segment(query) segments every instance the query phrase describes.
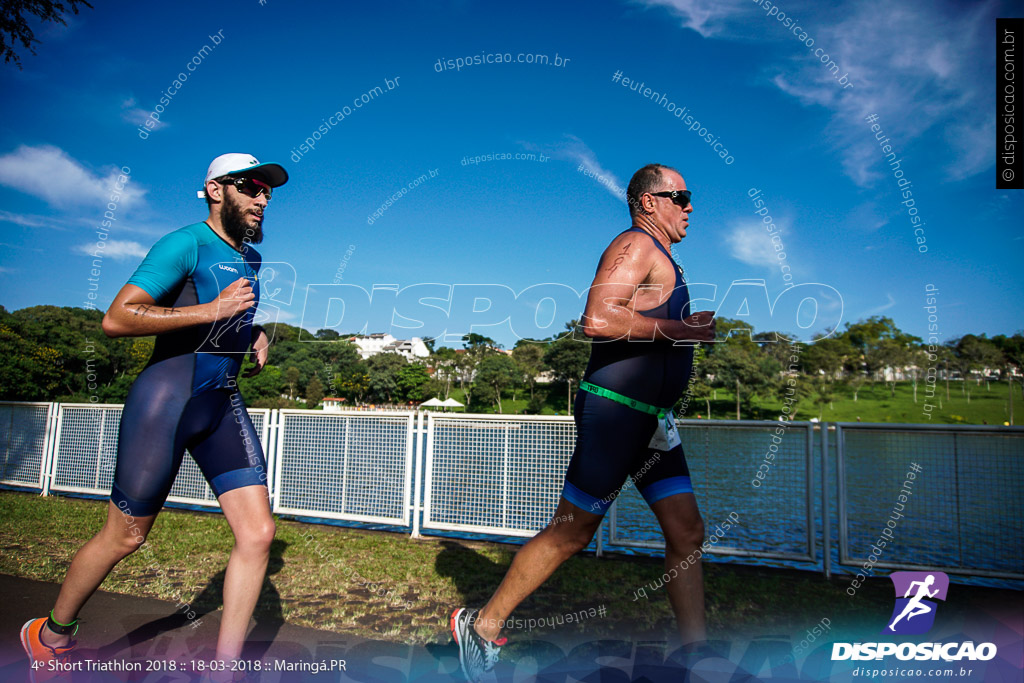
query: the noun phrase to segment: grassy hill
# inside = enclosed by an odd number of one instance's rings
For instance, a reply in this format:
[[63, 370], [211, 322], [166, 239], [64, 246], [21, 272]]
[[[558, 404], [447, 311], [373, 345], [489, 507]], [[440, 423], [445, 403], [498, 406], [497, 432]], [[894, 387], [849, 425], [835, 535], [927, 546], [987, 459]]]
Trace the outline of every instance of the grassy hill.
[[[894, 397], [889, 386], [881, 382], [861, 386], [856, 402], [851, 387], [835, 384], [834, 401], [830, 404], [816, 405], [811, 398], [801, 401], [797, 410], [796, 420], [820, 419], [824, 421], [853, 422], [859, 418], [862, 422], [944, 424], [979, 424], [1000, 425], [1010, 420], [1007, 382], [982, 383], [951, 381], [947, 400], [945, 382], [938, 383], [931, 398], [926, 398], [924, 382], [918, 382], [916, 403], [912, 383], [908, 381], [897, 382]], [[565, 384], [539, 385], [536, 392], [544, 399], [542, 415], [567, 414]], [[774, 398], [754, 398], [751, 408], [741, 407], [742, 419], [777, 419], [782, 407], [782, 401]], [[711, 400], [711, 419], [735, 419], [735, 394], [729, 390], [718, 389], [716, 398]], [[520, 390], [513, 399], [510, 391], [502, 399], [503, 412], [509, 414], [524, 413], [528, 404], [529, 394]], [[1014, 425], [1024, 425], [1024, 397], [1019, 383], [1014, 383]], [[705, 402], [694, 400], [690, 404], [685, 417], [708, 419]], [[496, 412], [496, 407], [473, 403], [472, 412]], [[461, 402], [466, 402], [462, 390], [453, 389], [451, 396]], [[930, 410], [925, 410], [926, 403], [931, 404]]]

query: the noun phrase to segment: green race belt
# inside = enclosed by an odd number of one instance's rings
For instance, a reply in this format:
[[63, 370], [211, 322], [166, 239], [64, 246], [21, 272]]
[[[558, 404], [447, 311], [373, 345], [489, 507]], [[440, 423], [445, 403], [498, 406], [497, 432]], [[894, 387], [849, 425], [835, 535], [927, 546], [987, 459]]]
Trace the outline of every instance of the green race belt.
[[657, 416], [662, 419], [668, 411], [668, 409], [660, 408], [625, 396], [616, 392], [585, 381], [580, 383], [580, 388], [585, 391], [616, 402], [625, 405], [638, 411]]

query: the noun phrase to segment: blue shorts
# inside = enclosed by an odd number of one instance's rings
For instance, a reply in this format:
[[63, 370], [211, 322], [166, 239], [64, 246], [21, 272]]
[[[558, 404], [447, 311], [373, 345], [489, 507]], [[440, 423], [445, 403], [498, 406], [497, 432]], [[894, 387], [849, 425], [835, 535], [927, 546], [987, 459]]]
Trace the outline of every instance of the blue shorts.
[[116, 468], [110, 499], [127, 514], [145, 516], [156, 514], [162, 507], [178, 473], [184, 453], [187, 448], [217, 497], [228, 491], [247, 486], [267, 484], [266, 460], [257, 434], [237, 388], [208, 390], [193, 396], [189, 358], [185, 355], [170, 358], [147, 367], [132, 386], [121, 417]]
[[581, 391], [577, 395], [574, 411], [577, 433], [575, 448], [566, 473], [562, 497], [585, 511], [603, 515], [620, 492], [629, 476], [649, 505], [659, 500], [678, 493], [692, 493], [692, 486], [682, 446], [678, 445], [665, 453], [648, 447], [658, 424], [658, 418], [603, 397]]

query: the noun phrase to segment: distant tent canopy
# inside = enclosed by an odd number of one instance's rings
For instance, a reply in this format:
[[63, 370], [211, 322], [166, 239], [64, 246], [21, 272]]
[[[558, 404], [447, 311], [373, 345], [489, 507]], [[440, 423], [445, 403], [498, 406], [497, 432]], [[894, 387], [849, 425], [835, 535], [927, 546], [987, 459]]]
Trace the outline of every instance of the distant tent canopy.
[[448, 405], [448, 404], [441, 400], [435, 397], [428, 400], [420, 404], [419, 403], [419, 407], [440, 407]]
[[446, 408], [463, 407], [464, 404], [450, 398], [443, 401], [435, 397], [418, 405], [421, 408], [439, 407]]

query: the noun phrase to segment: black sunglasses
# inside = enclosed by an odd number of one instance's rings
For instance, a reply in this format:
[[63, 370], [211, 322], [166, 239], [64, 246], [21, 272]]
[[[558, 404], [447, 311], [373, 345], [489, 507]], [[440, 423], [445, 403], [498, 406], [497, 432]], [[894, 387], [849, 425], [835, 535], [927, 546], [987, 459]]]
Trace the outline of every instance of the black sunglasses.
[[229, 184], [234, 185], [237, 191], [251, 198], [257, 198], [262, 192], [268, 201], [272, 198], [272, 189], [268, 184], [254, 178], [246, 177], [224, 177], [215, 180], [225, 185]]
[[674, 190], [670, 191], [666, 191], [649, 193], [653, 196], [667, 197], [671, 198], [674, 203], [683, 208], [690, 204], [691, 200], [691, 191], [687, 190]]

